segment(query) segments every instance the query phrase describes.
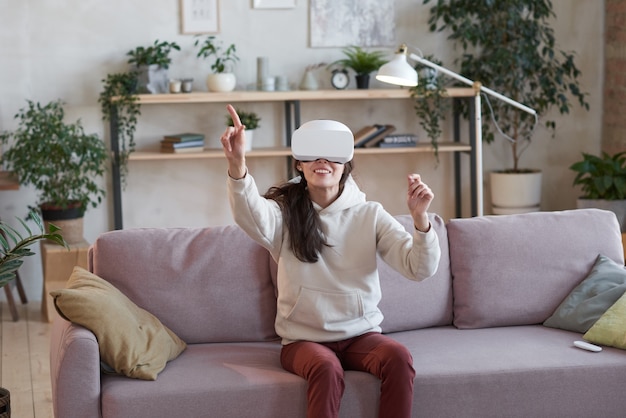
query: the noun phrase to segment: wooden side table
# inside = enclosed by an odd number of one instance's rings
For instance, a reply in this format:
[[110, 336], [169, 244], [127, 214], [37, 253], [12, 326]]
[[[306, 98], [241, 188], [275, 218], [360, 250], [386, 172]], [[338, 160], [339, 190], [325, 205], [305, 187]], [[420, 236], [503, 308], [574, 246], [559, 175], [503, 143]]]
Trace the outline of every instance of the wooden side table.
[[88, 251], [90, 244], [86, 241], [69, 245], [69, 250], [54, 243], [43, 241], [41, 243], [41, 250], [43, 277], [43, 289], [41, 311], [45, 320], [51, 322], [55, 315], [57, 315], [52, 298], [49, 294], [51, 291], [65, 288], [67, 282], [73, 270], [74, 266], [79, 266], [84, 268], [88, 268]]

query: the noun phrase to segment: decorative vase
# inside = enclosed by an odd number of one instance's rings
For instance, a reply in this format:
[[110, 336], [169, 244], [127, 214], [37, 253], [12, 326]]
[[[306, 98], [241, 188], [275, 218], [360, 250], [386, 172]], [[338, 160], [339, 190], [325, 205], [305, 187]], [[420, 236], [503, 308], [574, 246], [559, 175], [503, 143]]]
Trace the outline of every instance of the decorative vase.
[[300, 89], [303, 90], [317, 90], [318, 88], [318, 83], [313, 72], [309, 70], [307, 70], [304, 74], [303, 78], [300, 85]]
[[236, 76], [232, 73], [216, 73], [208, 75], [206, 83], [208, 90], [212, 92], [229, 92], [234, 90], [236, 85]]
[[163, 68], [156, 64], [147, 66], [143, 65], [138, 67], [138, 87], [139, 93], [161, 94], [169, 92], [169, 81], [167, 69]]
[[357, 89], [368, 89], [369, 87], [370, 75], [368, 74], [364, 74], [358, 75], [358, 74], [355, 76]]
[[520, 173], [494, 172], [490, 172], [491, 194], [491, 198], [494, 214], [508, 214], [540, 211], [542, 172], [534, 169], [527, 172]]

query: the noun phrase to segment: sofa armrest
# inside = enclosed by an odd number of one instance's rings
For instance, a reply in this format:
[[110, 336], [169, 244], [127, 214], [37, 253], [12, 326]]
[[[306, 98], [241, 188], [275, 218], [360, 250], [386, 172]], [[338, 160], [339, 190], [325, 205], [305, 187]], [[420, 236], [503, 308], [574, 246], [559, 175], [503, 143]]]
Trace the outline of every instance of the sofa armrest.
[[55, 417], [100, 417], [100, 395], [101, 390], [100, 375], [100, 360], [98, 343], [94, 334], [86, 328], [69, 322], [56, 316], [52, 325], [50, 349], [50, 370], [54, 413]]

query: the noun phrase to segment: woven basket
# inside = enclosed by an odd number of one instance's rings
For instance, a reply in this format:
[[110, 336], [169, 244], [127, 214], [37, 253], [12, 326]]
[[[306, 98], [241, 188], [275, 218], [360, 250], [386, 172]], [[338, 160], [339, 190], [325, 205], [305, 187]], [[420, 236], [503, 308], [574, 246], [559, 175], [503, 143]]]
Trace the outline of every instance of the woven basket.
[[10, 410], [10, 393], [7, 389], [0, 387], [0, 418], [10, 418], [11, 415]]

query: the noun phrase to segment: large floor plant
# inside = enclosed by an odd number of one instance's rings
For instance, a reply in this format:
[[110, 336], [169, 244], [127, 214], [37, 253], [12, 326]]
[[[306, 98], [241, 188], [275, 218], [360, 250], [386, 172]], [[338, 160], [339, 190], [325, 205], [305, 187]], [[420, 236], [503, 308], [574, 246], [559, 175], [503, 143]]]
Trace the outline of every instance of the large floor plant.
[[[462, 54], [457, 61], [460, 65], [460, 73], [536, 110], [540, 118], [554, 107], [562, 114], [568, 113], [574, 101], [588, 110], [587, 95], [581, 89], [579, 82], [580, 71], [576, 65], [574, 53], [557, 48], [551, 20], [556, 18], [551, 0], [441, 0], [435, 1], [423, 0], [423, 4], [434, 3], [430, 10], [429, 24], [431, 32], [440, 31], [449, 34], [448, 38]], [[486, 98], [483, 102], [483, 138], [490, 143], [500, 131], [510, 142], [513, 164], [508, 171], [516, 172], [524, 171], [519, 162], [520, 157], [530, 144], [536, 122], [534, 117], [503, 102]], [[554, 136], [555, 120], [541, 120]]]

